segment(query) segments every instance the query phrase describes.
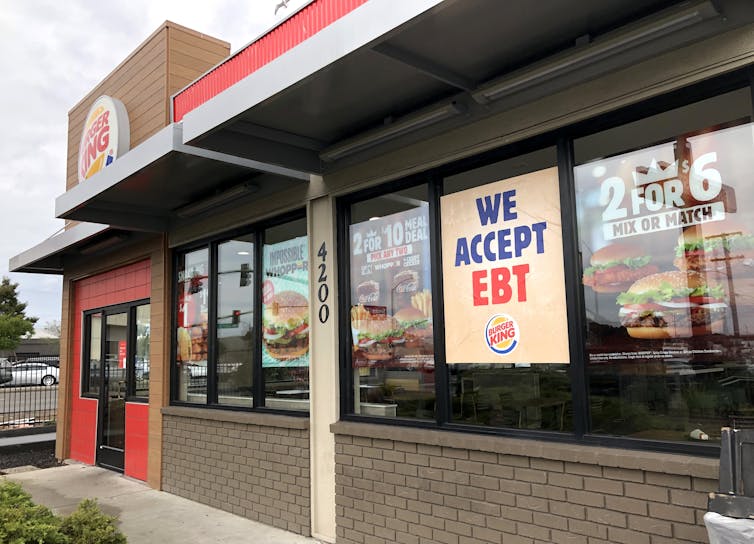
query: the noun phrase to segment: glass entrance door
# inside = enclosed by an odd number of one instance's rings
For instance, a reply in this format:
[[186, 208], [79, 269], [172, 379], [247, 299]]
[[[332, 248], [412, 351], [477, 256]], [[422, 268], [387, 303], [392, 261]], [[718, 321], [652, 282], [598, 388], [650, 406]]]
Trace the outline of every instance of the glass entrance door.
[[[83, 320], [84, 335], [82, 355], [81, 392], [83, 397], [98, 400], [98, 413], [96, 455], [96, 464], [115, 470], [124, 471], [127, 424], [126, 403], [147, 405], [149, 399], [150, 377], [150, 304], [148, 298], [120, 305], [89, 310], [84, 313]], [[134, 425], [130, 432], [145, 432], [138, 425]]]
[[103, 355], [101, 381], [99, 445], [97, 453], [97, 463], [106, 467], [122, 471], [124, 467], [125, 435], [125, 407], [127, 392], [127, 371], [129, 356], [129, 344], [128, 311], [114, 313], [106, 313], [104, 322]]

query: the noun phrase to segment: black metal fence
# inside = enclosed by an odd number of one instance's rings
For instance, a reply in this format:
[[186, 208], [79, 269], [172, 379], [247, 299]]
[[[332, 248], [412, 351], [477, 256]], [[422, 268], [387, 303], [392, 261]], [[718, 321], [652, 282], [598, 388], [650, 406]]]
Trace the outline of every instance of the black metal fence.
[[51, 386], [0, 386], [0, 432], [7, 430], [46, 426], [54, 426], [56, 421], [58, 393], [58, 384]]

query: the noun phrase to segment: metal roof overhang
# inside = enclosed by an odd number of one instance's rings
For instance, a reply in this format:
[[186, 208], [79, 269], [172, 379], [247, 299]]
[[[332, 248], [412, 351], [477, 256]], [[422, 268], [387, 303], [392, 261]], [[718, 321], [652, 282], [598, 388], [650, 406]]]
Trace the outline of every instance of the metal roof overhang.
[[154, 238], [154, 234], [143, 232], [137, 232], [115, 228], [108, 225], [89, 223], [76, 223], [59, 232], [33, 247], [11, 258], [9, 262], [9, 271], [16, 272], [54, 274], [63, 274], [66, 267], [92, 257], [118, 251], [129, 245], [138, 244], [149, 238]]
[[56, 216], [60, 218], [107, 224], [111, 227], [137, 231], [165, 232], [176, 219], [200, 213], [206, 209], [217, 208], [243, 198], [256, 198], [309, 181], [309, 173], [302, 171], [184, 144], [181, 123], [175, 123], [166, 127], [119, 158], [108, 167], [56, 198]]
[[11, 258], [9, 264], [9, 271], [16, 272], [63, 274], [63, 260], [65, 255], [77, 252], [83, 247], [95, 247], [94, 244], [98, 244], [107, 239], [112, 229], [106, 225], [86, 223], [80, 223], [47, 239], [39, 244]]
[[750, 0], [587, 0], [551, 0], [547, 2], [475, 0], [370, 0], [198, 107], [135, 148], [101, 172], [56, 199], [56, 216], [108, 225], [76, 227], [11, 259], [13, 271], [57, 272], [64, 256], [109, 235], [110, 229], [165, 231], [196, 203], [211, 203], [241, 188], [253, 187], [256, 192], [238, 198], [257, 198], [308, 181], [311, 173], [322, 173], [515, 106], [672, 49], [754, 21]]
[[723, 32], [754, 19], [749, 0], [688, 1], [656, 0], [551, 0], [547, 2], [471, 0], [397, 2], [388, 0], [370, 0], [224, 91], [184, 115], [184, 141], [205, 148], [324, 174], [349, 162], [355, 162], [546, 95], [672, 49]]

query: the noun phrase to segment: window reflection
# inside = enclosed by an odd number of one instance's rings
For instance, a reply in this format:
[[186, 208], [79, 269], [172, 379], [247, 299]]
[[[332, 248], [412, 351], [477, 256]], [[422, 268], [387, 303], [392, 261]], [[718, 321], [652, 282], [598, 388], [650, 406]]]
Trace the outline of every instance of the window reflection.
[[249, 236], [221, 243], [218, 247], [217, 312], [216, 331], [217, 339], [216, 368], [218, 395], [218, 403], [225, 404], [252, 406], [252, 368], [254, 356], [252, 347], [254, 286], [253, 267], [254, 244]]
[[349, 228], [351, 293], [350, 316], [354, 397], [354, 413], [387, 417], [435, 418], [435, 384], [432, 309], [431, 267], [429, 251], [429, 209], [427, 199], [427, 186], [423, 186], [379, 197], [352, 205], [351, 216], [353, 222]]
[[151, 304], [136, 306], [136, 338], [134, 368], [134, 376], [135, 380], [134, 393], [137, 397], [149, 397], [150, 369], [150, 320]]
[[[509, 428], [560, 431], [571, 431], [573, 427], [573, 406], [571, 398], [571, 368], [569, 364], [536, 363], [524, 362], [513, 365], [500, 356], [499, 362], [483, 364], [477, 363], [471, 358], [448, 364], [451, 422], [473, 425]], [[556, 148], [552, 147], [544, 148], [450, 176], [443, 180], [443, 195], [472, 191], [478, 188], [484, 189], [494, 183], [508, 183], [515, 177], [538, 173], [557, 164]], [[532, 210], [530, 205], [524, 211], [540, 218], [543, 210]], [[444, 278], [445, 296], [453, 296], [448, 290], [451, 282]], [[443, 221], [443, 237], [447, 236], [447, 224]], [[506, 311], [503, 303], [496, 306], [499, 311]], [[540, 300], [547, 294], [537, 293]]]
[[207, 403], [207, 355], [208, 347], [209, 257], [207, 248], [185, 254], [178, 265], [178, 287], [176, 345], [176, 366], [178, 373], [178, 400], [195, 403]]
[[[576, 142], [577, 160], [584, 162], [574, 169], [587, 324], [588, 377], [590, 392], [591, 432], [653, 439], [691, 441], [705, 437], [719, 441], [721, 427], [754, 415], [754, 371], [750, 363], [754, 354], [754, 239], [752, 235], [754, 192], [748, 178], [754, 169], [753, 128], [748, 118], [751, 107], [748, 90], [741, 90], [614, 129]], [[589, 161], [598, 148], [601, 153], [633, 147], [644, 144], [639, 150]], [[652, 134], [662, 139], [657, 144], [645, 146]], [[689, 131], [669, 138], [667, 133], [677, 134], [680, 126]], [[715, 126], [698, 124], [714, 118]], [[676, 126], [667, 122], [677, 118]]]
[[[207, 242], [203, 248], [184, 253], [178, 257], [174, 380], [174, 399], [191, 403], [250, 408], [266, 406], [275, 410], [309, 410], [309, 265], [306, 220], [302, 218], [278, 224], [272, 227]], [[256, 389], [264, 390], [264, 395], [253, 395]]]
[[495, 364], [456, 364], [450, 366], [450, 384], [452, 419], [457, 423], [526, 429], [534, 429], [558, 431], [571, 431], [573, 427], [573, 405], [571, 400], [570, 365], [543, 364], [525, 365]]
[[265, 383], [265, 405], [270, 408], [293, 410], [309, 410], [309, 365], [310, 361], [309, 322], [309, 268], [308, 239], [306, 235], [306, 221], [301, 219], [266, 229], [264, 235], [263, 259], [262, 342], [262, 364]]
[[97, 313], [88, 316], [88, 322], [90, 342], [88, 348], [88, 367], [85, 362], [84, 371], [86, 372], [85, 381], [82, 393], [87, 393], [95, 395], [99, 395], [100, 385], [100, 376], [102, 364], [101, 348], [102, 340], [102, 314]]

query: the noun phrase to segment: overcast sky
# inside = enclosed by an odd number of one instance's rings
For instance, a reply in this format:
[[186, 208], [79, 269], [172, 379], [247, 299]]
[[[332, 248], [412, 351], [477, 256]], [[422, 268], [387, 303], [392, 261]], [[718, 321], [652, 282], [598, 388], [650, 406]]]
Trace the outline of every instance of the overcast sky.
[[63, 221], [54, 218], [54, 199], [65, 190], [67, 127], [67, 112], [162, 23], [169, 20], [229, 42], [233, 52], [250, 42], [293, 8], [305, 4], [307, 0], [290, 0], [287, 7], [274, 11], [281, 0], [138, 0], [107, 2], [100, 0], [68, 0], [64, 2], [47, 0], [0, 0], [0, 166], [0, 273], [19, 283], [20, 300], [28, 303], [27, 315], [39, 317], [38, 329], [47, 322], [61, 319], [61, 277], [56, 275], [8, 274], [8, 259], [41, 242], [62, 228]]

